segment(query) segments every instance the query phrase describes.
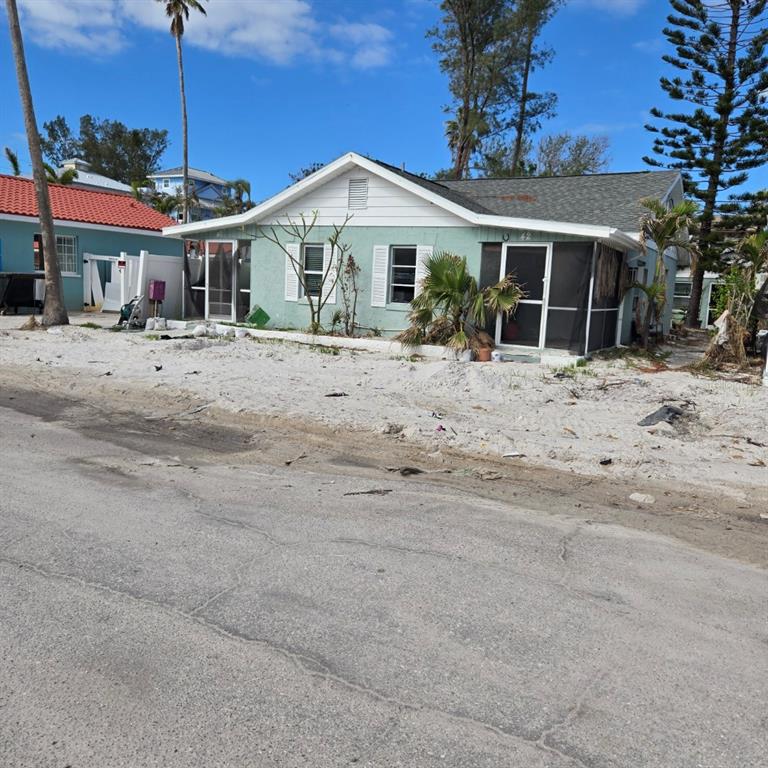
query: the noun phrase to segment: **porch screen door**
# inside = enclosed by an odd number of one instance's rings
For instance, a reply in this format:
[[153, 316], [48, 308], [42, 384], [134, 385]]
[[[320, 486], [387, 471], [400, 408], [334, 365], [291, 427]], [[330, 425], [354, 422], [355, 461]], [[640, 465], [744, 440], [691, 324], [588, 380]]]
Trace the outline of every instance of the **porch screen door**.
[[235, 319], [233, 302], [236, 276], [234, 260], [236, 243], [231, 241], [206, 241], [207, 304], [206, 309], [206, 318], [231, 320]]
[[547, 245], [535, 245], [506, 243], [503, 248], [500, 278], [512, 273], [527, 295], [521, 300], [514, 314], [507, 318], [500, 316], [497, 323], [497, 344], [506, 344], [542, 348], [544, 344], [548, 295], [548, 288], [551, 260], [551, 247]]

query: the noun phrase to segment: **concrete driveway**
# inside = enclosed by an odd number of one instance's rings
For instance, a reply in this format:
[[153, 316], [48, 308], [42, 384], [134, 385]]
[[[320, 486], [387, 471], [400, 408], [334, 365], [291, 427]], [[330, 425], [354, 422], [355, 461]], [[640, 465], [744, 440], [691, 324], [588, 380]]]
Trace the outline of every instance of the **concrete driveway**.
[[764, 766], [768, 749], [765, 702], [768, 698], [768, 581], [764, 572], [657, 536], [558, 514], [560, 498], [552, 497], [550, 516], [526, 509], [524, 498], [495, 503], [415, 477], [367, 478], [340, 470], [333, 474], [252, 462], [191, 441], [175, 456], [138, 427], [129, 447], [110, 435], [109, 416], [94, 437], [58, 418], [40, 419], [0, 407], [3, 454], [0, 530], [0, 766], [92, 768], [166, 766], [447, 766], [741, 768]]

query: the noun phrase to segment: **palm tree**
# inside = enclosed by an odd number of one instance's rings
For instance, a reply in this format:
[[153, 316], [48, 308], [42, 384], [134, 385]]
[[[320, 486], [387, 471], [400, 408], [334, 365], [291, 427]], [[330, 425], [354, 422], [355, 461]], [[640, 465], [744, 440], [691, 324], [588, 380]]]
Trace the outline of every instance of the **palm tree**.
[[653, 244], [657, 253], [653, 281], [648, 285], [638, 283], [634, 285], [645, 294], [645, 311], [640, 323], [642, 346], [647, 349], [651, 326], [654, 320], [660, 318], [666, 305], [667, 289], [667, 270], [664, 260], [664, 254], [673, 247], [694, 254], [693, 246], [687, 233], [693, 222], [698, 207], [691, 201], [683, 201], [668, 210], [658, 199], [648, 198], [641, 201], [642, 205], [648, 210], [641, 223], [641, 248], [647, 255], [649, 242]]
[[251, 186], [249, 181], [245, 179], [236, 179], [226, 183], [232, 188], [235, 194], [235, 200], [238, 213], [245, 212], [254, 206], [251, 200]]
[[52, 184], [69, 185], [73, 183], [78, 177], [78, 173], [76, 169], [72, 168], [67, 168], [59, 174], [54, 167], [44, 162], [44, 167], [48, 183]]
[[142, 180], [135, 180], [130, 182], [133, 197], [138, 201], [143, 202], [147, 202], [147, 198], [152, 196], [155, 192], [154, 184], [150, 180], [146, 178]]
[[175, 39], [177, 56], [180, 89], [182, 120], [183, 154], [183, 192], [182, 197], [183, 223], [188, 222], [189, 218], [188, 203], [189, 187], [188, 174], [188, 126], [182, 50], [182, 39], [184, 32], [184, 23], [189, 20], [190, 10], [196, 10], [206, 16], [206, 12], [200, 0], [157, 0], [165, 5], [166, 16], [171, 19], [170, 32]]
[[8, 147], [4, 147], [4, 152], [8, 161], [10, 165], [14, 176], [21, 176], [21, 171], [20, 164], [16, 153]]
[[157, 194], [152, 197], [150, 204], [155, 210], [169, 216], [182, 204], [182, 200], [178, 196], [170, 195]]
[[395, 338], [410, 347], [425, 343], [445, 345], [459, 351], [469, 348], [486, 323], [486, 311], [507, 316], [515, 310], [524, 293], [511, 274], [495, 285], [480, 290], [476, 280], [470, 273], [465, 258], [448, 252], [437, 252], [426, 261], [425, 274], [420, 292], [412, 301], [409, 316], [410, 326]]
[[768, 231], [762, 230], [745, 237], [735, 245], [731, 264], [723, 274], [723, 283], [720, 287], [723, 297], [722, 306], [723, 312], [720, 318], [720, 332], [714, 336], [704, 358], [705, 363], [716, 368], [725, 362], [733, 362], [743, 368], [747, 362], [745, 342], [749, 337], [754, 342], [757, 331], [757, 320], [760, 310], [760, 304], [768, 299], [768, 280], [761, 281], [760, 276], [768, 272]]
[[49, 326], [68, 324], [69, 320], [64, 301], [61, 274], [57, 254], [52, 212], [46, 176], [25, 57], [24, 48], [16, 0], [5, 0], [12, 47], [31, 160], [43, 242], [45, 279], [45, 296], [42, 323]]

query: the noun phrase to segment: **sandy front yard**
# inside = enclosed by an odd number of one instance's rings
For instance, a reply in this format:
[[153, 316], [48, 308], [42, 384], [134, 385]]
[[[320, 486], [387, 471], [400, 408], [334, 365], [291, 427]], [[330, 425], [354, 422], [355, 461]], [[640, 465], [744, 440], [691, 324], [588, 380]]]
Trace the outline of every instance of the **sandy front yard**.
[[[21, 371], [34, 383], [55, 369], [57, 381], [92, 387], [96, 399], [100, 383], [143, 387], [150, 402], [153, 392], [185, 392], [202, 398], [208, 404], [235, 412], [252, 412], [323, 424], [332, 428], [382, 434], [382, 439], [415, 442], [435, 459], [448, 447], [477, 456], [507, 457], [510, 466], [521, 462], [586, 475], [608, 475], [636, 483], [646, 479], [701, 488], [731, 497], [736, 502], [768, 502], [768, 389], [747, 384], [696, 377], [684, 371], [647, 372], [621, 361], [594, 362], [566, 373], [534, 364], [419, 361], [348, 350], [335, 355], [317, 348], [248, 339], [159, 339], [140, 333], [119, 333], [72, 326], [48, 331], [0, 330], [0, 368]], [[639, 427], [638, 422], [666, 404], [683, 411], [674, 422]], [[3, 318], [6, 329], [12, 318]]]

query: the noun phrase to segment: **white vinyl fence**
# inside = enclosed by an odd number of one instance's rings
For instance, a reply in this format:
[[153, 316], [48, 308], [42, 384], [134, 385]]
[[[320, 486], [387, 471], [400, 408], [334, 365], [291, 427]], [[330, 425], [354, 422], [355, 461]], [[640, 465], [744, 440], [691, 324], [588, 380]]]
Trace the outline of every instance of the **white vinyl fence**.
[[137, 257], [123, 252], [117, 256], [84, 253], [84, 303], [101, 311], [119, 311], [120, 307], [139, 294], [143, 295], [142, 314], [147, 317], [150, 310], [147, 294], [150, 280], [161, 280], [165, 282], [165, 299], [160, 313], [167, 318], [180, 318], [182, 307], [182, 286], [183, 258], [154, 254], [142, 250]]

